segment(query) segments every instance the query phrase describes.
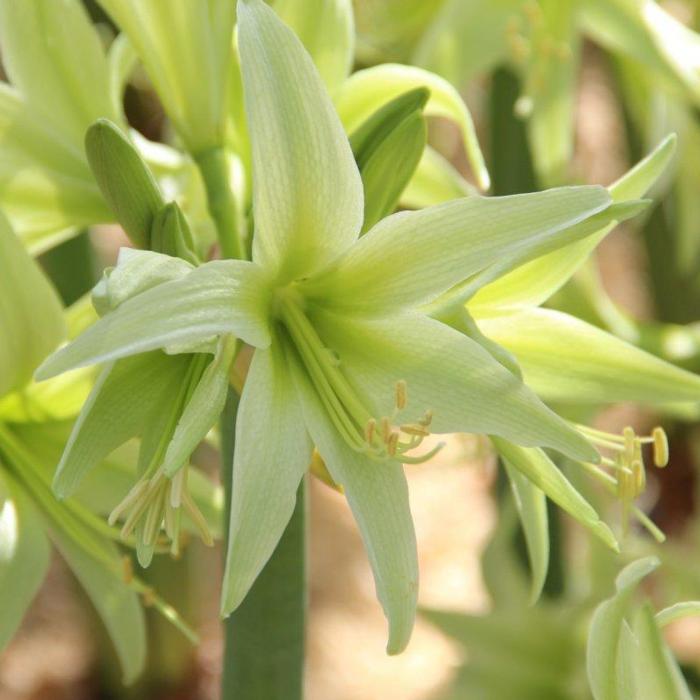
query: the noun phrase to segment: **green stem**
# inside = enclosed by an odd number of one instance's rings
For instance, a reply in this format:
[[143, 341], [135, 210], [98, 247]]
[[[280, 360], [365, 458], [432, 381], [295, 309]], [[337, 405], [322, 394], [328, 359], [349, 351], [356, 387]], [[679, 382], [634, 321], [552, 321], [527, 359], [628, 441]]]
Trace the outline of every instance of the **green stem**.
[[229, 168], [224, 148], [212, 148], [195, 156], [195, 160], [203, 179], [207, 195], [208, 206], [209, 212], [216, 226], [222, 257], [227, 258], [242, 259], [246, 257], [241, 235], [242, 227], [234, 197], [230, 185]]
[[[222, 685], [222, 700], [300, 700], [303, 695], [303, 679], [306, 603], [306, 487], [303, 480], [298, 492], [295, 511], [276, 549], [242, 604], [225, 622], [225, 644]], [[226, 508], [227, 520], [230, 507], [231, 479], [231, 466], [233, 459], [235, 422], [238, 405], [238, 396], [230, 390], [221, 425], [223, 472], [227, 498]]]

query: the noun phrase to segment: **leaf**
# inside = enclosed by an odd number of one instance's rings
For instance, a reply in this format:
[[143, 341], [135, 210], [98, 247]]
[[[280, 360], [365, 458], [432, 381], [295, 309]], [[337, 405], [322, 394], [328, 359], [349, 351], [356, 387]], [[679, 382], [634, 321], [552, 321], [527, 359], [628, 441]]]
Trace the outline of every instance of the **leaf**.
[[363, 199], [362, 182], [345, 133], [314, 64], [298, 39], [261, 0], [243, 0], [239, 5], [239, 42], [248, 124], [252, 144], [255, 227], [253, 260], [278, 273], [281, 283], [302, 276], [327, 263], [355, 241], [361, 228]]
[[85, 148], [90, 166], [102, 193], [112, 210], [116, 218], [134, 244], [139, 248], [150, 248], [151, 228], [155, 217], [165, 203], [155, 179], [137, 150], [116, 125], [105, 119], [100, 119], [91, 125], [85, 136]]
[[233, 465], [229, 466], [233, 471], [231, 512], [222, 599], [222, 613], [228, 615], [240, 604], [274, 551], [295, 509], [297, 490], [310, 462], [312, 446], [303, 422], [299, 400], [287, 366], [278, 346], [274, 344], [270, 349], [255, 352], [243, 393], [236, 423], [236, 444]]
[[615, 594], [596, 608], [590, 625], [587, 650], [587, 673], [592, 692], [595, 700], [637, 700], [618, 693], [618, 668], [619, 650], [625, 617], [628, 613], [632, 597], [639, 582], [659, 566], [659, 560], [653, 556], [635, 561], [626, 567], [617, 577]]
[[499, 453], [512, 467], [518, 470], [553, 501], [597, 536], [613, 550], [619, 551], [615, 537], [608, 527], [600, 518], [595, 510], [566, 478], [543, 450], [521, 447], [503, 439], [491, 436], [491, 440]]
[[0, 472], [0, 596], [3, 602], [0, 618], [0, 650], [4, 649], [12, 638], [44, 578], [50, 562], [50, 550], [48, 541], [44, 531], [44, 524], [31, 501], [18, 484], [11, 481], [9, 477]]
[[439, 76], [419, 68], [396, 64], [384, 64], [356, 72], [346, 81], [334, 96], [335, 102], [342, 121], [349, 133], [353, 132], [375, 112], [392, 99], [409, 90], [424, 87], [430, 90], [431, 96], [426, 105], [425, 112], [426, 116], [436, 116], [448, 118], [456, 123], [460, 131], [467, 157], [481, 190], [486, 190], [490, 185], [490, 179], [478, 141], [470, 113], [459, 94], [451, 84]]
[[332, 94], [350, 74], [353, 65], [355, 40], [354, 21], [352, 4], [350, 0], [275, 0], [273, 4], [274, 9], [281, 19], [295, 32], [312, 58], [328, 90]]
[[245, 261], [226, 260], [211, 262], [195, 269], [184, 278], [164, 283], [127, 300], [114, 311], [103, 317], [69, 345], [52, 355], [36, 372], [36, 378], [42, 380], [76, 367], [102, 363], [172, 345], [199, 342], [217, 335], [233, 334], [255, 346], [270, 345], [267, 310], [269, 292], [264, 274], [256, 265]]
[[549, 553], [550, 549], [546, 498], [544, 492], [537, 487], [518, 470], [505, 461], [504, 465], [506, 469], [524, 533], [532, 575], [530, 603], [534, 605], [540, 596], [546, 579], [549, 565]]
[[38, 267], [23, 248], [4, 216], [0, 212], [0, 329], [2, 336], [0, 347], [0, 397], [22, 387], [29, 382], [35, 368], [63, 340], [66, 331], [62, 305], [55, 291]]
[[654, 405], [666, 402], [700, 401], [700, 377], [656, 357], [598, 328], [567, 314], [547, 309], [524, 309], [478, 320], [481, 332], [514, 354], [522, 370], [527, 384], [546, 400], [577, 404], [631, 401]]

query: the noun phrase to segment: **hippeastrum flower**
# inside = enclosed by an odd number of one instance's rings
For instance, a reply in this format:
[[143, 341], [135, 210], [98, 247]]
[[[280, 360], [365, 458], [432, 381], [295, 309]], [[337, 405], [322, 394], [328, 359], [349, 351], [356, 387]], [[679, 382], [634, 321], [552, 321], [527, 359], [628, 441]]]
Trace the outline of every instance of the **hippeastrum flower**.
[[[104, 464], [97, 489], [84, 490], [78, 498], [59, 503], [51, 492], [51, 474], [70, 428], [71, 421], [88, 391], [91, 377], [84, 371], [69, 374], [40, 386], [31, 382], [31, 374], [38, 363], [61, 342], [66, 332], [63, 309], [52, 287], [23, 248], [4, 217], [0, 216], [0, 295], [7, 303], [0, 305], [0, 330], [3, 340], [0, 357], [0, 650], [10, 641], [45, 576], [50, 562], [50, 541], [54, 544], [96, 607], [119, 656], [125, 682], [133, 681], [144, 667], [146, 651], [145, 622], [140, 596], [154, 605], [190, 638], [194, 636], [171, 608], [158, 598], [148, 586], [132, 575], [129, 563], [114, 543], [119, 533], [106, 525], [94, 511], [95, 500], [107, 505], [124, 492], [124, 466], [120, 457]], [[200, 482], [196, 488], [204, 503], [213, 501], [213, 489]]]
[[[412, 628], [417, 590], [417, 568], [414, 536], [402, 463], [422, 462], [436, 450], [419, 451], [423, 439], [431, 432], [481, 432], [503, 436], [517, 444], [549, 447], [578, 459], [595, 460], [598, 454], [582, 435], [549, 410], [524, 384], [476, 341], [425, 313], [423, 307], [464, 280], [505, 259], [527, 260], [530, 251], [549, 250], [588, 234], [615, 217], [607, 190], [597, 187], [576, 187], [505, 198], [470, 197], [426, 210], [390, 215], [358, 239], [364, 216], [362, 182], [346, 136], [317, 70], [297, 38], [261, 0], [243, 0], [238, 6], [240, 52], [252, 148], [255, 231], [252, 262], [229, 260], [208, 262], [175, 279], [145, 286], [43, 364], [36, 376], [46, 378], [66, 370], [170, 347], [192, 348], [203, 341], [234, 335], [256, 348], [241, 400], [237, 425], [227, 563], [222, 606], [225, 615], [239, 605], [273, 551], [294, 509], [296, 490], [309, 465], [314, 444], [336, 483], [342, 485], [365, 541], [381, 601], [390, 623], [388, 651], [395, 653], [406, 647]], [[175, 477], [179, 465], [175, 462], [164, 476]], [[144, 264], [154, 255], [142, 252]]]

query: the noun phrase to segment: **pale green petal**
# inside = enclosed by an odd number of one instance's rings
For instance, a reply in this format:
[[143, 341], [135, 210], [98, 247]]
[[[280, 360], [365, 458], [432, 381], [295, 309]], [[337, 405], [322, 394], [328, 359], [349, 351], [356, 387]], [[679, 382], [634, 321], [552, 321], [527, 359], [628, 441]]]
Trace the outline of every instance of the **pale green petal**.
[[428, 87], [432, 93], [425, 110], [425, 115], [444, 117], [455, 122], [459, 128], [469, 162], [479, 185], [482, 189], [489, 189], [490, 179], [480, 148], [470, 113], [456, 89], [444, 79], [435, 74], [416, 67], [396, 64], [383, 64], [354, 73], [334, 96], [338, 111], [347, 130], [350, 134], [378, 109], [401, 93], [420, 87]]
[[609, 403], [621, 401], [632, 401], [650, 404], [687, 401], [700, 402], [700, 377], [677, 367], [637, 348], [600, 329], [564, 313], [546, 309], [524, 309], [510, 314], [504, 314], [479, 320], [479, 326], [484, 334], [514, 354], [523, 371], [526, 383], [546, 400], [573, 403]]
[[429, 146], [426, 146], [417, 168], [401, 197], [401, 203], [405, 208], [419, 209], [440, 204], [455, 199], [475, 194], [475, 188], [466, 181], [450, 162]]
[[65, 327], [62, 305], [55, 291], [36, 264], [29, 256], [4, 217], [0, 212], [0, 334], [2, 338], [0, 345], [0, 397], [28, 383], [36, 367], [65, 337]]
[[240, 604], [274, 550], [294, 511], [298, 486], [310, 463], [312, 446], [303, 422], [298, 398], [279, 346], [276, 342], [270, 349], [255, 352], [243, 392], [236, 425], [236, 443], [233, 470], [231, 513], [222, 605], [223, 614], [228, 615]]
[[3, 51], [3, 61], [11, 82], [21, 91], [34, 114], [49, 122], [62, 137], [78, 147], [88, 126], [99, 117], [106, 117], [118, 122], [121, 116], [111, 98], [108, 64], [101, 40], [80, 0], [1, 0], [0, 5], [0, 41]]
[[55, 493], [62, 498], [71, 495], [83, 477], [114, 450], [131, 438], [141, 435], [150, 415], [154, 412], [162, 413], [170, 404], [172, 396], [177, 394], [190, 358], [183, 355], [169, 356], [156, 351], [121, 360], [105, 368], [97, 381], [76, 422], [57, 468], [53, 486]]
[[189, 459], [194, 450], [216, 422], [224, 407], [229, 386], [229, 369], [234, 356], [236, 341], [234, 337], [228, 336], [221, 339], [215, 357], [208, 365], [190, 398], [181, 416], [169, 445], [161, 468], [166, 475], [173, 476]]
[[500, 455], [513, 467], [518, 470], [553, 501], [596, 535], [611, 548], [617, 550], [618, 546], [614, 535], [595, 510], [575, 488], [542, 449], [524, 448], [499, 438], [492, 437], [491, 439]]
[[315, 66], [297, 38], [261, 0], [243, 0], [239, 5], [239, 43], [253, 160], [255, 237], [253, 259], [265, 267], [277, 270], [282, 279], [290, 280], [313, 271], [336, 256], [356, 240], [363, 222], [363, 192], [361, 179], [345, 133]]
[[[541, 304], [565, 284], [584, 263], [601, 240], [614, 228], [614, 224], [603, 224], [601, 230], [586, 238], [524, 264], [480, 289], [469, 303], [470, 310], [476, 314], [484, 313], [490, 308], [506, 308]], [[674, 134], [666, 138], [646, 157], [609, 188], [613, 202], [619, 203], [644, 197], [661, 178], [674, 154], [677, 140]]]
[[122, 557], [116, 546], [108, 540], [101, 538], [101, 555], [98, 560], [83, 548], [84, 544], [76, 542], [58, 524], [50, 530], [51, 538], [91, 600], [104, 624], [117, 652], [122, 670], [123, 683], [130, 684], [139, 676], [145, 667], [147, 650], [145, 618], [139, 597], [124, 581], [120, 574], [123, 569]]
[[0, 598], [2, 611], [0, 615], [0, 651], [5, 648], [13, 636], [43, 580], [49, 565], [50, 553], [49, 543], [44, 532], [44, 524], [31, 501], [18, 485], [6, 478], [0, 473]]
[[232, 48], [232, 37], [236, 10], [234, 0], [135, 0], [98, 0], [120, 29], [125, 32], [143, 64], [173, 125], [192, 153], [198, 154], [210, 148], [223, 145], [227, 92], [228, 71]]
[[353, 9], [351, 0], [274, 0], [273, 7], [280, 18], [296, 33], [313, 60], [328, 90], [332, 93], [349, 75], [353, 66], [355, 39]]
[[536, 603], [541, 594], [548, 573], [550, 548], [546, 497], [543, 491], [536, 486], [517, 469], [504, 459], [504, 464], [511, 486], [515, 502], [522, 526], [526, 543], [532, 578], [530, 598], [531, 605]]
[[662, 635], [656, 620], [650, 603], [645, 603], [635, 616], [633, 630], [638, 643], [634, 645], [634, 676], [636, 693], [633, 700], [694, 700], [677, 662]]
[[475, 341], [442, 323], [419, 314], [407, 313], [377, 320], [348, 317], [318, 311], [311, 318], [325, 345], [340, 358], [340, 366], [354, 385], [358, 387], [360, 396], [366, 397], [373, 403], [368, 408], [377, 418], [391, 414], [394, 406], [396, 381], [404, 380], [408, 387], [408, 406], [399, 419], [403, 422], [415, 422], [429, 409], [433, 414], [431, 430], [436, 433], [468, 432], [500, 435], [520, 444], [531, 446], [547, 446], [577, 458], [594, 460], [598, 456], [588, 441], [547, 408], [515, 375], [506, 369]]
[[616, 594], [598, 606], [594, 614], [589, 631], [587, 653], [587, 669], [590, 686], [595, 700], [633, 700], [633, 698], [619, 693], [618, 676], [620, 639], [624, 628], [624, 621], [629, 609], [632, 597], [640, 581], [659, 566], [659, 561], [654, 556], [632, 562], [616, 578]]
[[36, 378], [45, 379], [70, 369], [104, 362], [172, 345], [197, 342], [218, 335], [232, 334], [255, 346], [269, 345], [268, 313], [269, 295], [266, 278], [256, 265], [243, 261], [226, 260], [210, 262], [194, 270], [184, 278], [164, 283], [130, 299], [93, 325], [69, 345], [55, 353], [37, 370]]
[[695, 616], [700, 615], [700, 601], [685, 601], [668, 607], [656, 613], [656, 621], [659, 626], [663, 627], [677, 620], [690, 616]]
[[414, 623], [418, 589], [418, 567], [415, 536], [409, 504], [407, 484], [400, 464], [393, 462], [378, 464], [349, 448], [336, 431], [302, 368], [295, 367], [294, 377], [301, 395], [304, 418], [310, 433], [335, 482], [342, 486], [361, 533], [374, 575], [377, 594], [389, 624], [388, 654], [399, 654], [408, 644]]
[[569, 229], [608, 207], [611, 200], [606, 190], [599, 187], [571, 187], [532, 194], [487, 198], [475, 196], [452, 201], [442, 205], [415, 212], [402, 212], [384, 219], [359, 240], [357, 244], [329, 269], [310, 281], [307, 286], [327, 303], [372, 314], [381, 314], [400, 306], [412, 306], [428, 302], [497, 261], [523, 255], [531, 248], [555, 243], [561, 237], [569, 241]]

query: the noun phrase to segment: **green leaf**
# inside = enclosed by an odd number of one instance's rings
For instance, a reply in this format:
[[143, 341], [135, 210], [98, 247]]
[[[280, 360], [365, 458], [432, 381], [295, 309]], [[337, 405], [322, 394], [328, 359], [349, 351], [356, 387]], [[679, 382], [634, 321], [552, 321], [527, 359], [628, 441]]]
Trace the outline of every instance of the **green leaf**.
[[546, 579], [549, 565], [549, 555], [550, 549], [546, 497], [543, 491], [536, 486], [515, 467], [504, 461], [505, 466], [511, 486], [525, 537], [532, 577], [532, 583], [530, 599], [531, 604], [535, 604], [540, 596]]
[[99, 117], [107, 117], [117, 122], [122, 117], [111, 98], [108, 65], [102, 43], [81, 2], [77, 0], [3, 0], [0, 4], [0, 40], [3, 50], [3, 62], [11, 81], [22, 93], [33, 113], [50, 123], [53, 130], [72, 144], [80, 144], [87, 127]]
[[0, 212], [0, 329], [3, 339], [0, 345], [0, 397], [22, 387], [30, 381], [34, 369], [63, 339], [66, 333], [62, 305], [55, 291], [36, 264], [29, 256], [4, 217]]
[[373, 314], [385, 313], [396, 308], [430, 302], [454, 286], [499, 260], [519, 256], [534, 246], [555, 243], [559, 235], [568, 238], [571, 227], [606, 209], [610, 201], [607, 191], [598, 187], [571, 187], [532, 194], [486, 198], [473, 196], [415, 212], [401, 212], [383, 220], [364, 236], [329, 270], [306, 284], [311, 293], [323, 298], [325, 303]]
[[677, 662], [662, 636], [650, 603], [645, 603], [637, 613], [634, 622], [634, 632], [638, 642], [634, 648], [634, 677], [636, 692], [633, 700], [694, 700]]
[[50, 561], [50, 550], [48, 541], [44, 531], [44, 524], [30, 499], [20, 487], [0, 472], [0, 596], [3, 601], [3, 610], [0, 616], [0, 650], [4, 649], [13, 636], [44, 578]]
[[228, 71], [231, 57], [236, 8], [234, 0], [204, 0], [197, 2], [186, 0], [98, 0], [100, 4], [129, 39], [144, 66], [173, 125], [191, 153], [198, 154], [223, 144], [227, 96]]
[[252, 258], [267, 269], [276, 270], [281, 281], [294, 279], [327, 263], [356, 240], [362, 224], [362, 183], [345, 133], [315, 66], [297, 38], [261, 0], [243, 0], [239, 5], [239, 44], [253, 159], [255, 233]]
[[402, 379], [408, 386], [408, 406], [401, 413], [401, 422], [417, 422], [427, 410], [433, 411], [431, 430], [435, 433], [469, 432], [501, 435], [516, 442], [533, 446], [545, 445], [581, 459], [595, 459], [597, 454], [587, 440], [550, 410], [511, 372], [505, 368], [477, 343], [470, 338], [440, 322], [416, 313], [397, 313], [390, 318], [370, 319], [339, 315], [318, 310], [310, 317], [324, 344], [335, 352], [351, 384], [372, 401], [368, 408], [374, 416], [390, 416], [394, 408], [396, 383]]
[[418, 567], [415, 534], [409, 505], [407, 484], [401, 464], [389, 461], [377, 469], [377, 464], [347, 446], [331, 422], [303, 368], [295, 364], [292, 374], [301, 397], [302, 409], [306, 426], [334, 481], [342, 486], [362, 536], [374, 576], [377, 594], [389, 624], [388, 654], [399, 654], [408, 644], [414, 624], [418, 590]]
[[236, 423], [236, 443], [233, 468], [231, 514], [228, 535], [228, 547], [222, 597], [222, 613], [228, 615], [240, 604], [275, 549], [294, 511], [298, 487], [310, 464], [312, 446], [303, 422], [298, 397], [279, 347], [276, 343], [269, 349], [255, 352], [243, 393]]
[[615, 594], [597, 607], [591, 622], [588, 639], [587, 654], [587, 669], [589, 682], [595, 700], [637, 700], [619, 692], [618, 677], [620, 643], [623, 633], [625, 617], [628, 613], [633, 595], [639, 582], [659, 566], [659, 560], [653, 556], [635, 561], [626, 567], [617, 577]]
[[103, 317], [69, 345], [52, 355], [36, 372], [37, 379], [45, 379], [73, 368], [106, 362], [128, 356], [174, 345], [195, 344], [217, 335], [232, 334], [257, 347], [269, 346], [268, 312], [269, 292], [266, 278], [256, 265], [245, 261], [227, 260], [211, 262], [195, 269], [183, 278], [164, 283], [127, 300], [114, 311]]
[[190, 398], [180, 418], [168, 448], [161, 468], [167, 476], [172, 477], [189, 459], [192, 453], [216, 422], [223, 409], [229, 385], [229, 370], [234, 356], [236, 345], [236, 339], [228, 336], [221, 339], [215, 357], [208, 365]]
[[[563, 286], [584, 263], [598, 244], [614, 227], [621, 219], [615, 219], [626, 211], [633, 215], [634, 211], [611, 207], [608, 212], [601, 215], [601, 229], [580, 241], [572, 243], [566, 247], [549, 253], [527, 263], [482, 287], [469, 302], [470, 309], [476, 314], [484, 313], [489, 308], [506, 308], [520, 306], [536, 306], [542, 303]], [[644, 197], [664, 173], [675, 151], [676, 137], [672, 135], [667, 137], [646, 157], [609, 188], [612, 202], [623, 205], [626, 201]]]
[[99, 560], [82, 547], [84, 543], [76, 541], [57, 524], [50, 532], [52, 540], [87, 593], [103, 622], [114, 645], [121, 664], [124, 684], [130, 684], [141, 674], [145, 666], [147, 649], [145, 618], [139, 597], [122, 579], [120, 573], [123, 569], [122, 557], [114, 544], [101, 537], [101, 552]]
[[425, 115], [444, 117], [455, 122], [458, 126], [469, 162], [479, 185], [483, 190], [488, 189], [490, 180], [480, 148], [470, 113], [455, 88], [442, 78], [434, 74], [419, 68], [396, 64], [384, 64], [356, 72], [343, 84], [334, 97], [338, 111], [347, 130], [350, 134], [386, 103], [406, 91], [421, 87], [429, 88], [431, 95], [425, 107]]
[[430, 93], [425, 89], [420, 88], [399, 96], [379, 110], [351, 136], [350, 142], [363, 180], [365, 199], [363, 231], [367, 230], [380, 220], [394, 211], [403, 191], [412, 177], [421, 159], [427, 141], [427, 128], [421, 112]]
[[567, 314], [547, 309], [524, 309], [511, 313], [506, 313], [478, 320], [481, 332], [514, 354], [523, 372], [526, 383], [547, 401], [561, 401], [567, 403], [609, 403], [623, 401], [633, 401], [652, 405], [667, 402], [700, 401], [700, 377], [660, 359], [598, 328]]
[[153, 176], [137, 150], [117, 126], [105, 119], [101, 119], [90, 126], [85, 137], [85, 148], [92, 171], [105, 198], [117, 219], [135, 245], [146, 249], [150, 248], [151, 230], [155, 216], [165, 204], [163, 197]]
[[313, 60], [329, 92], [333, 93], [351, 73], [354, 57], [355, 35], [352, 2], [348, 0], [274, 0], [273, 7], [280, 18], [296, 33]]
[[114, 450], [131, 438], [141, 435], [150, 415], [154, 412], [160, 413], [176, 393], [185, 373], [189, 357], [181, 355], [172, 356], [156, 351], [120, 360], [104, 369], [86, 401], [74, 426], [56, 471], [53, 488], [58, 497], [65, 498], [73, 493], [85, 475], [94, 468]]
[[554, 463], [541, 449], [531, 449], [518, 446], [500, 438], [490, 437], [500, 455], [514, 468], [518, 470], [553, 501], [596, 535], [607, 545], [614, 550], [618, 550], [616, 539], [608, 527], [600, 518], [595, 510], [566, 478]]

